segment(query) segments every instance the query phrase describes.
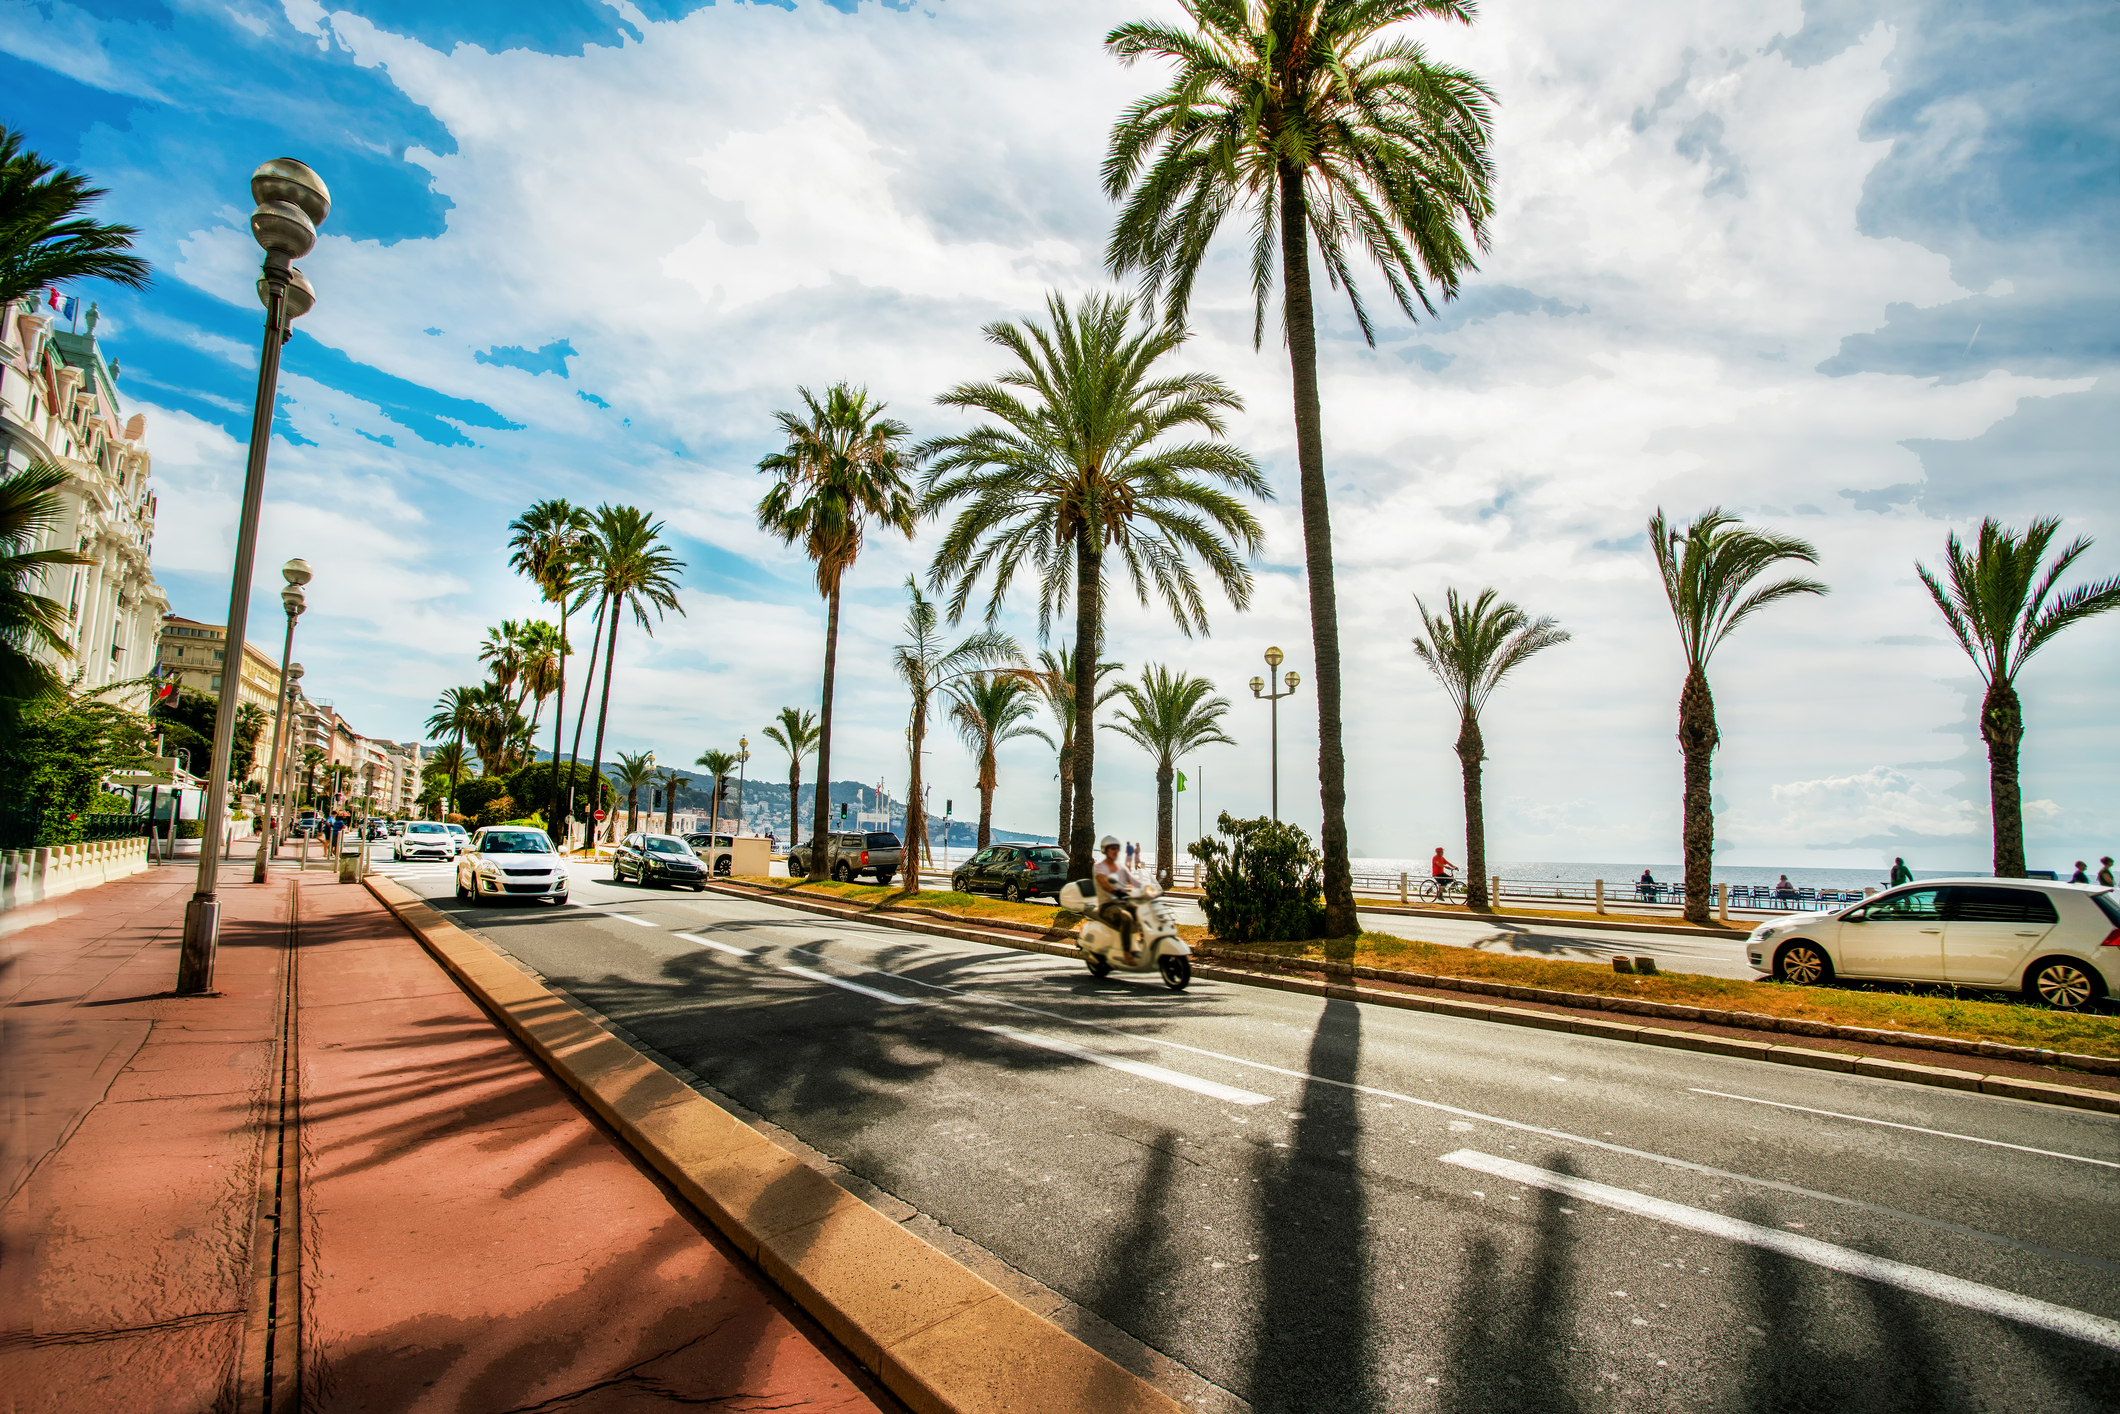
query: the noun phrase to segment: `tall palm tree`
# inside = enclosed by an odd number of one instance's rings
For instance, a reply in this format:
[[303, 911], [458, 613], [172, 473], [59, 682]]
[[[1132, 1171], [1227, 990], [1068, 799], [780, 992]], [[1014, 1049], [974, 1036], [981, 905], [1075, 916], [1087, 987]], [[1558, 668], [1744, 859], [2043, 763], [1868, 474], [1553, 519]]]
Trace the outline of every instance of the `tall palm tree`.
[[[601, 748], [607, 723], [618, 630], [623, 614], [629, 607], [638, 627], [652, 636], [653, 626], [647, 611], [653, 609], [658, 618], [668, 611], [683, 612], [677, 600], [676, 572], [684, 567], [661, 543], [663, 525], [636, 507], [603, 505], [597, 509], [593, 523], [593, 541], [586, 560], [587, 572], [604, 603], [607, 633], [599, 714], [590, 777], [592, 783], [601, 771]], [[608, 834], [615, 833], [615, 811]]]
[[35, 654], [39, 647], [61, 661], [74, 655], [64, 635], [70, 621], [66, 605], [31, 591], [27, 584], [49, 567], [91, 564], [91, 558], [68, 548], [33, 548], [61, 517], [62, 503], [56, 489], [68, 479], [68, 472], [52, 463], [39, 461], [0, 477], [0, 700], [15, 702], [46, 697], [63, 690], [64, 678]]
[[696, 759], [695, 764], [707, 770], [712, 778], [709, 833], [718, 833], [720, 829], [722, 802], [726, 776], [738, 768], [738, 756], [734, 753], [717, 749], [711, 749], [704, 752]]
[[1131, 106], [1113, 128], [1103, 171], [1106, 194], [1124, 205], [1107, 247], [1107, 265], [1116, 276], [1134, 271], [1174, 324], [1184, 320], [1194, 282], [1224, 217], [1240, 206], [1249, 214], [1255, 348], [1262, 343], [1277, 259], [1289, 353], [1320, 731], [1321, 846], [1328, 935], [1358, 933], [1346, 834], [1341, 665], [1318, 376], [1310, 254], [1314, 242], [1330, 286], [1344, 289], [1365, 339], [1375, 341], [1350, 252], [1365, 253], [1379, 268], [1395, 302], [1409, 319], [1456, 294], [1491, 215], [1491, 92], [1471, 73], [1434, 62], [1416, 44], [1385, 32], [1416, 17], [1470, 21], [1470, 0], [1181, 0], [1191, 25], [1134, 22], [1111, 31], [1106, 47], [1125, 64], [1158, 58], [1175, 64], [1171, 85]]
[[0, 308], [47, 288], [83, 279], [102, 279], [137, 290], [151, 283], [150, 267], [143, 258], [129, 253], [137, 227], [88, 220], [84, 211], [107, 192], [89, 187], [84, 177], [46, 162], [37, 154], [23, 149], [21, 134], [0, 126]]
[[2022, 878], [2026, 876], [2018, 757], [2025, 726], [2015, 680], [2029, 658], [2070, 626], [2120, 606], [2120, 577], [2077, 587], [2047, 602], [2057, 582], [2093, 544], [2082, 536], [2064, 547], [2051, 564], [2041, 565], [2060, 526], [2058, 517], [2036, 519], [2022, 535], [1985, 518], [1970, 552], [1953, 532], [1946, 540], [1945, 581], [1917, 562], [1917, 571], [1956, 638], [1988, 684], [1981, 711], [1981, 733], [1989, 753], [1994, 875]]
[[798, 843], [799, 830], [798, 806], [802, 756], [816, 750], [820, 735], [815, 714], [784, 706], [775, 722], [764, 729], [762, 735], [782, 747], [789, 757], [790, 850]]
[[1126, 700], [1111, 726], [1147, 751], [1157, 762], [1157, 874], [1162, 887], [1171, 887], [1176, 850], [1175, 838], [1175, 760], [1209, 744], [1237, 744], [1221, 729], [1220, 720], [1231, 707], [1227, 699], [1215, 694], [1212, 682], [1152, 664], [1146, 666], [1139, 682], [1120, 683], [1116, 691]]
[[[1075, 613], [1073, 788], [1069, 877], [1088, 877], [1094, 853], [1092, 720], [1106, 596], [1104, 558], [1110, 554], [1125, 568], [1142, 605], [1155, 590], [1184, 634], [1206, 631], [1205, 601], [1191, 562], [1198, 560], [1238, 610], [1247, 607], [1252, 579], [1244, 559], [1264, 542], [1258, 520], [1226, 487], [1270, 500], [1270, 490], [1252, 457], [1223, 440], [1225, 414], [1242, 407], [1240, 397], [1217, 377], [1203, 373], [1157, 374], [1154, 367], [1187, 339], [1178, 327], [1135, 328], [1131, 300], [1093, 295], [1074, 311], [1055, 293], [1046, 300], [1050, 326], [1001, 322], [986, 327], [986, 338], [1014, 355], [1017, 364], [994, 381], [962, 384], [937, 400], [993, 419], [965, 435], [933, 439], [919, 450], [928, 465], [920, 508], [925, 516], [964, 502], [937, 551], [929, 574], [933, 587], [954, 586], [948, 612], [959, 618], [976, 584], [991, 570], [993, 582], [985, 613], [991, 625], [1019, 568], [1037, 574], [1041, 637], [1071, 594]], [[1185, 442], [1171, 435], [1189, 430], [1202, 435]]]
[[[583, 596], [592, 596], [597, 599], [597, 607], [592, 618], [592, 629], [588, 639], [590, 648], [586, 663], [586, 675], [577, 712], [577, 719], [570, 746], [566, 793], [566, 813], [570, 820], [573, 814], [577, 779], [579, 775], [579, 751], [588, 708], [597, 677], [597, 652], [608, 602], [598, 586], [591, 584], [579, 591]], [[601, 797], [602, 788], [597, 786], [592, 778], [586, 784]], [[583, 573], [589, 576], [592, 572], [585, 560]], [[591, 812], [597, 807], [592, 801]], [[587, 602], [585, 597], [576, 604]]]
[[438, 734], [454, 734], [456, 751], [450, 765], [450, 789], [444, 813], [453, 813], [459, 780], [464, 763], [463, 745], [468, 731], [478, 725], [482, 691], [476, 687], [454, 687], [444, 690], [426, 723], [427, 732]]
[[[788, 544], [800, 542], [814, 567], [817, 586], [827, 602], [826, 642], [816, 751], [818, 779], [813, 820], [813, 840], [829, 833], [829, 774], [841, 585], [845, 573], [859, 555], [868, 522], [912, 536], [915, 510], [907, 476], [913, 466], [904, 444], [911, 431], [904, 423], [883, 417], [884, 404], [870, 401], [866, 391], [842, 382], [831, 386], [821, 404], [806, 387], [797, 389], [807, 411], [807, 420], [785, 411], [774, 414], [787, 440], [784, 450], [761, 459], [759, 469], [778, 478], [756, 507], [759, 526]], [[827, 851], [811, 850], [810, 878], [823, 878]]]
[[679, 787], [689, 782], [690, 776], [667, 766], [657, 770], [654, 777], [654, 783], [661, 792], [664, 804], [664, 833], [673, 833], [675, 797]]
[[1550, 617], [1533, 620], [1513, 603], [1502, 601], [1491, 587], [1468, 602], [1454, 588], [1447, 590], [1444, 612], [1432, 615], [1416, 595], [1416, 603], [1426, 634], [1413, 638], [1413, 651], [1442, 685], [1460, 715], [1460, 728], [1455, 749], [1461, 764], [1466, 827], [1467, 907], [1484, 910], [1493, 902], [1488, 897], [1481, 770], [1485, 755], [1479, 717], [1492, 693], [1508, 675], [1539, 651], [1568, 641], [1570, 636]]
[[627, 834], [636, 831], [638, 822], [638, 796], [641, 788], [650, 783], [655, 773], [653, 752], [629, 753], [620, 750], [616, 755], [616, 785], [627, 791]]
[[517, 620], [503, 620], [497, 628], [489, 628], [477, 656], [488, 665], [490, 679], [512, 703], [518, 700], [517, 685], [523, 666], [523, 636], [525, 625]]
[[537, 501], [510, 525], [510, 567], [535, 583], [544, 599], [559, 606], [560, 618], [552, 756], [552, 784], [546, 812], [547, 828], [556, 842], [563, 837], [559, 760], [565, 701], [566, 659], [571, 653], [567, 632], [568, 619], [581, 591], [582, 557], [591, 525], [588, 513], [565, 500], [556, 498]]
[[566, 651], [565, 641], [558, 626], [538, 619], [524, 625], [521, 643], [522, 660], [518, 681], [518, 711], [526, 701], [531, 705], [530, 732], [533, 738], [542, 717], [543, 704], [557, 691]]
[[[304, 800], [313, 804], [316, 796], [315, 785], [316, 769], [328, 759], [328, 753], [322, 748], [311, 745], [302, 749], [301, 758], [304, 770]], [[453, 765], [460, 766], [462, 761], [462, 750], [460, 742], [452, 747], [455, 753]], [[455, 778], [452, 774], [452, 797]]]
[[1797, 595], [1826, 595], [1828, 586], [1810, 577], [1794, 576], [1752, 589], [1757, 578], [1786, 561], [1817, 564], [1816, 549], [1801, 539], [1752, 530], [1718, 508], [1708, 508], [1684, 532], [1671, 528], [1660, 508], [1648, 523], [1648, 537], [1682, 642], [1688, 668], [1679, 703], [1679, 736], [1684, 762], [1683, 827], [1686, 918], [1698, 924], [1708, 923], [1714, 825], [1711, 801], [1711, 757], [1720, 739], [1706, 669], [1713, 652], [1735, 627], [1763, 607]]
[[[922, 760], [929, 713], [935, 694], [984, 668], [1021, 662], [1021, 653], [1013, 639], [990, 628], [972, 634], [955, 645], [946, 645], [939, 634], [939, 613], [910, 575], [904, 585], [909, 595], [908, 613], [902, 630], [907, 640], [894, 647], [892, 669], [907, 687], [912, 699], [908, 731], [909, 765], [905, 845], [910, 852], [901, 892], [914, 893], [926, 837]], [[984, 793], [990, 807], [990, 791]]]
[[1011, 673], [975, 673], [948, 688], [950, 703], [948, 717], [977, 764], [980, 807], [977, 847], [984, 850], [990, 844], [993, 798], [998, 786], [997, 747], [1011, 740], [1034, 738], [1055, 746], [1053, 738], [1027, 722], [1035, 713], [1035, 688], [1022, 676]]
[[[1040, 650], [1037, 668], [1024, 670], [1023, 674], [1053, 717], [1059, 734], [1058, 748], [1059, 812], [1057, 839], [1064, 847], [1070, 839], [1073, 811], [1073, 762], [1076, 715], [1074, 708], [1074, 654], [1065, 641], [1056, 650]], [[1100, 684], [1105, 677], [1123, 671], [1123, 663], [1107, 662], [1097, 664], [1092, 678]], [[1098, 688], [1091, 715], [1118, 694], [1117, 685]]]

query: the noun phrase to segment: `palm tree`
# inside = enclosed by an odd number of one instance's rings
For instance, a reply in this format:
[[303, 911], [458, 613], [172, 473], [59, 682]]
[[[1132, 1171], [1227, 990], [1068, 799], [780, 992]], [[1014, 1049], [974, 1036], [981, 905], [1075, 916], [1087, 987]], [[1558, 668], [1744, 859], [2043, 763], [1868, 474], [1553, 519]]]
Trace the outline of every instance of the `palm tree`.
[[458, 784], [464, 763], [463, 745], [467, 732], [479, 724], [481, 689], [474, 687], [453, 687], [444, 691], [426, 722], [427, 732], [438, 734], [454, 734], [456, 750], [450, 765], [450, 788], [445, 813], [453, 813]]
[[1988, 684], [1981, 711], [1981, 733], [1989, 753], [1994, 873], [1997, 877], [2022, 878], [2026, 876], [2018, 757], [2025, 724], [2014, 681], [2028, 659], [2070, 626], [2120, 606], [2120, 578], [2079, 586], [2047, 602], [2057, 582], [2093, 544], [2082, 536], [2067, 545], [2050, 565], [2041, 566], [2061, 523], [2057, 517], [2036, 519], [2022, 535], [1985, 518], [1970, 553], [1953, 532], [1947, 536], [1945, 562], [1948, 584], [1917, 562], [1917, 571], [1959, 643]]
[[[313, 805], [315, 798], [315, 776], [317, 767], [327, 760], [328, 754], [322, 747], [308, 746], [302, 749], [301, 758], [304, 769], [304, 799]], [[452, 748], [456, 753], [455, 764], [461, 765], [461, 745]], [[452, 796], [455, 778], [452, 774]]]
[[720, 813], [726, 776], [737, 769], [738, 757], [733, 753], [716, 749], [704, 751], [696, 760], [695, 764], [709, 771], [712, 781], [711, 793], [712, 807], [708, 833], [719, 833], [721, 818]]
[[789, 757], [790, 850], [798, 843], [799, 831], [798, 807], [802, 756], [815, 750], [820, 736], [814, 713], [784, 706], [775, 723], [765, 728], [762, 735], [782, 747]]
[[549, 499], [536, 502], [510, 525], [510, 567], [535, 582], [544, 598], [560, 607], [559, 645], [555, 689], [557, 695], [552, 752], [552, 785], [546, 813], [549, 832], [557, 843], [565, 827], [560, 816], [560, 774], [558, 764], [563, 724], [566, 658], [572, 653], [567, 638], [567, 623], [578, 593], [586, 592], [581, 583], [582, 557], [591, 525], [588, 513], [563, 499]]
[[1346, 836], [1341, 669], [1309, 255], [1314, 241], [1331, 287], [1344, 288], [1365, 339], [1375, 342], [1370, 316], [1357, 288], [1350, 250], [1368, 254], [1406, 317], [1453, 297], [1476, 248], [1485, 248], [1490, 198], [1491, 93], [1473, 74], [1432, 61], [1410, 40], [1381, 37], [1395, 25], [1424, 16], [1470, 22], [1470, 0], [1179, 0], [1192, 22], [1189, 29], [1143, 21], [1110, 32], [1106, 48], [1124, 63], [1165, 58], [1177, 66], [1169, 87], [1134, 104], [1113, 128], [1103, 172], [1107, 196], [1125, 203], [1107, 247], [1107, 265], [1116, 276], [1134, 270], [1174, 324], [1184, 321], [1195, 277], [1225, 216], [1240, 205], [1249, 212], [1255, 348], [1262, 344], [1277, 256], [1292, 387], [1320, 730], [1321, 848], [1329, 936], [1358, 933]]
[[1026, 721], [1036, 713], [1033, 704], [1035, 690], [1026, 678], [1013, 673], [975, 673], [947, 689], [951, 701], [948, 717], [977, 764], [981, 806], [976, 847], [983, 849], [990, 845], [993, 797], [998, 786], [996, 751], [998, 746], [1012, 740], [1034, 738], [1055, 746], [1052, 738]]
[[660, 539], [664, 526], [635, 507], [603, 505], [598, 508], [584, 569], [594, 588], [602, 597], [607, 631], [601, 697], [590, 778], [593, 782], [601, 770], [601, 747], [607, 723], [619, 622], [629, 606], [638, 627], [652, 636], [653, 627], [646, 610], [654, 609], [658, 618], [666, 611], [684, 612], [678, 603], [674, 575], [684, 565], [665, 550]]
[[62, 660], [74, 656], [64, 634], [70, 622], [67, 606], [28, 589], [28, 583], [48, 567], [92, 564], [91, 558], [68, 548], [33, 548], [60, 519], [63, 505], [57, 491], [70, 474], [52, 463], [37, 461], [17, 471], [0, 476], [0, 699], [17, 702], [54, 695], [65, 687], [60, 673], [34, 655], [39, 648]]
[[491, 680], [512, 702], [517, 699], [516, 685], [523, 667], [523, 635], [524, 625], [514, 620], [503, 620], [497, 628], [488, 628], [485, 642], [479, 650], [479, 659], [487, 664]]
[[[1237, 610], [1247, 606], [1252, 579], [1243, 559], [1264, 540], [1257, 519], [1224, 486], [1270, 500], [1271, 492], [1252, 457], [1222, 440], [1225, 414], [1243, 406], [1235, 391], [1209, 373], [1156, 375], [1153, 368], [1188, 337], [1177, 327], [1135, 329], [1131, 300], [1092, 296], [1074, 313], [1057, 293], [1046, 300], [1051, 327], [1001, 322], [986, 327], [986, 338], [1014, 355], [1018, 365], [993, 381], [960, 385], [937, 400], [994, 419], [965, 435], [933, 439], [919, 450], [931, 464], [923, 484], [923, 516], [964, 501], [933, 560], [929, 579], [936, 589], [955, 584], [949, 607], [953, 621], [961, 615], [978, 580], [993, 572], [985, 617], [993, 624], [1019, 567], [1038, 575], [1041, 638], [1071, 594], [1075, 613], [1073, 803], [1069, 871], [1071, 879], [1089, 876], [1094, 852], [1092, 719], [1105, 604], [1104, 558], [1115, 555], [1145, 606], [1152, 586], [1184, 633], [1206, 632], [1205, 602], [1190, 561], [1198, 559]], [[1177, 442], [1170, 435], [1192, 428], [1205, 436]]]
[[[521, 660], [518, 679], [517, 708], [527, 701], [532, 705], [528, 734], [533, 738], [542, 715], [543, 703], [558, 689], [566, 647], [560, 628], [548, 622], [539, 620], [523, 624], [519, 645]], [[525, 759], [533, 752], [526, 748]]]
[[1481, 773], [1485, 752], [1478, 718], [1490, 696], [1506, 676], [1539, 651], [1570, 640], [1553, 618], [1530, 619], [1516, 604], [1500, 601], [1495, 589], [1484, 589], [1473, 601], [1462, 600], [1455, 588], [1447, 590], [1444, 613], [1431, 615], [1417, 595], [1416, 603], [1426, 634], [1413, 638], [1414, 653], [1443, 686], [1460, 716], [1460, 729], [1455, 748], [1461, 764], [1466, 825], [1467, 907], [1485, 911], [1493, 901], [1488, 898]]
[[1157, 764], [1157, 874], [1162, 887], [1171, 887], [1176, 849], [1175, 838], [1175, 760], [1209, 744], [1237, 744], [1221, 729], [1220, 720], [1230, 708], [1229, 700], [1214, 694], [1212, 682], [1152, 664], [1146, 666], [1138, 683], [1122, 683], [1116, 690], [1126, 701], [1111, 726], [1155, 757]]
[[641, 787], [649, 783], [654, 775], [654, 756], [652, 751], [633, 753], [618, 751], [616, 755], [616, 785], [627, 790], [627, 833], [631, 833], [637, 828], [638, 796]]
[[[1058, 751], [1059, 813], [1057, 840], [1064, 845], [1070, 840], [1073, 810], [1073, 758], [1076, 715], [1074, 709], [1074, 655], [1065, 641], [1057, 650], [1040, 650], [1037, 669], [1024, 670], [1024, 675], [1054, 718], [1059, 735]], [[1099, 683], [1107, 676], [1124, 670], [1121, 662], [1098, 663], [1092, 678]], [[1092, 707], [1092, 714], [1118, 694], [1118, 686], [1100, 687]]]
[[664, 805], [664, 833], [671, 833], [674, 828], [674, 814], [675, 796], [679, 787], [689, 782], [689, 776], [672, 768], [665, 767], [657, 770], [654, 780], [663, 797]]
[[22, 134], [0, 126], [0, 308], [49, 287], [93, 277], [138, 290], [152, 281], [147, 261], [128, 252], [137, 227], [91, 221], [82, 213], [107, 192], [89, 187], [84, 177], [41, 160], [38, 154], [22, 149]]
[[[892, 655], [893, 668], [913, 697], [908, 731], [909, 765], [905, 843], [909, 853], [902, 892], [915, 893], [926, 832], [922, 778], [922, 760], [929, 710], [935, 693], [984, 668], [1021, 662], [1020, 650], [1012, 639], [990, 628], [975, 633], [953, 646], [946, 646], [938, 635], [939, 613], [924, 596], [910, 575], [905, 585], [910, 601], [903, 630], [908, 641], [898, 644]], [[990, 807], [990, 789], [983, 787], [983, 797]]]
[[[774, 414], [788, 440], [784, 449], [761, 460], [758, 468], [779, 478], [756, 507], [759, 526], [790, 544], [800, 542], [815, 568], [816, 583], [827, 604], [826, 644], [816, 752], [818, 779], [813, 820], [813, 840], [829, 833], [829, 772], [841, 583], [860, 551], [868, 521], [912, 537], [915, 513], [907, 476], [912, 464], [903, 445], [911, 430], [902, 422], [882, 417], [885, 404], [870, 402], [866, 391], [841, 382], [830, 387], [822, 404], [805, 388], [797, 389], [809, 414], [806, 421], [787, 411]], [[824, 878], [825, 851], [811, 850], [810, 878]]]
[[1699, 925], [1708, 923], [1714, 823], [1711, 802], [1711, 756], [1720, 741], [1706, 669], [1714, 650], [1735, 627], [1759, 609], [1791, 596], [1827, 594], [1826, 584], [1798, 575], [1755, 589], [1750, 587], [1761, 575], [1786, 560], [1817, 564], [1817, 551], [1802, 539], [1751, 530], [1719, 508], [1708, 508], [1683, 532], [1670, 528], [1660, 508], [1648, 523], [1648, 537], [1680, 635], [1688, 668], [1679, 703], [1679, 735], [1684, 761], [1683, 825], [1686, 919]]

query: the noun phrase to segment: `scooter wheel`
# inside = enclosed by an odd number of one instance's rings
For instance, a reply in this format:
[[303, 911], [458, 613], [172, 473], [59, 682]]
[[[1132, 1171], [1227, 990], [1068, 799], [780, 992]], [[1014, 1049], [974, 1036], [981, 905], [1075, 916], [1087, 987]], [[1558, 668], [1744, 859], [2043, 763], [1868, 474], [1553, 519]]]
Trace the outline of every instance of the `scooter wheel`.
[[1086, 965], [1092, 976], [1101, 979], [1107, 976], [1111, 970], [1111, 964], [1101, 957], [1091, 956], [1085, 959]]
[[1159, 959], [1159, 967], [1166, 986], [1172, 990], [1183, 990], [1188, 986], [1191, 979], [1191, 970], [1189, 958], [1184, 956], [1166, 956]]

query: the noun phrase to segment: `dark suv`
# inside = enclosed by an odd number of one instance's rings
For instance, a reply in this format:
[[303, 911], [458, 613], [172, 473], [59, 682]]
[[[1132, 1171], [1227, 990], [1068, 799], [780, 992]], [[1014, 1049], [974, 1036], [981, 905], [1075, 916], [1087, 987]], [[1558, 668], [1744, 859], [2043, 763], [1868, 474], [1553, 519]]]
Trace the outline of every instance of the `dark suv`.
[[976, 854], [953, 872], [952, 888], [961, 893], [997, 893], [1012, 901], [1021, 901], [1043, 893], [1056, 896], [1066, 882], [1068, 858], [1065, 851], [1054, 846], [996, 845]]
[[[879, 884], [889, 885], [903, 864], [903, 846], [898, 836], [890, 832], [832, 833], [826, 860], [830, 878], [847, 883], [863, 874], [873, 874]], [[791, 848], [787, 861], [789, 876], [800, 877], [808, 874], [813, 842]]]
[[643, 885], [690, 886], [696, 891], [705, 891], [707, 872], [683, 838], [672, 835], [637, 833], [626, 836], [617, 846], [612, 859], [612, 882], [626, 882], [628, 878]]

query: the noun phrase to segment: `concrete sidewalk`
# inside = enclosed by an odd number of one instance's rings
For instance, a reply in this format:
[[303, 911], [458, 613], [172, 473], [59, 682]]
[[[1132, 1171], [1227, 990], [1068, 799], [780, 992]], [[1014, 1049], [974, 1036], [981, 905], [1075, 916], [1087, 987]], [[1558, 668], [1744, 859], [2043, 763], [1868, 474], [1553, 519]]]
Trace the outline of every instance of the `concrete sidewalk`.
[[865, 1411], [897, 1407], [854, 1362], [616, 1141], [470, 1000], [364, 888], [276, 865], [267, 884], [226, 886], [215, 996], [169, 996], [191, 869], [166, 867], [81, 893], [77, 911], [0, 941], [0, 1074], [6, 1075], [6, 1141], [0, 1166], [0, 1411], [624, 1410], [688, 1407]]

